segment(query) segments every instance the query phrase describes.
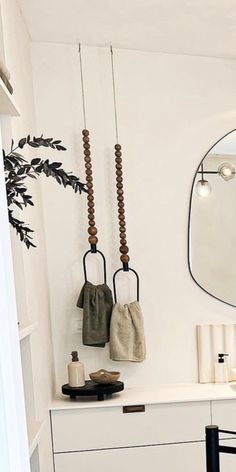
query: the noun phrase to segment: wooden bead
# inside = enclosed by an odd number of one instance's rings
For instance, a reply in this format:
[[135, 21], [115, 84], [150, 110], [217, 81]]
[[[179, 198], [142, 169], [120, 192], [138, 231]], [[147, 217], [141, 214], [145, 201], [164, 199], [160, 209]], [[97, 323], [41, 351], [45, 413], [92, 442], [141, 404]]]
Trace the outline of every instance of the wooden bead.
[[126, 227], [126, 225], [125, 221], [120, 221], [119, 223], [120, 229], [122, 229]]
[[122, 231], [119, 233], [120, 239], [124, 238], [122, 239], [126, 239], [126, 232], [125, 231]]
[[124, 208], [124, 202], [118, 202], [118, 207], [120, 208]]
[[84, 155], [88, 157], [91, 155], [91, 151], [89, 149], [85, 149], [84, 151]]
[[121, 238], [120, 241], [121, 246], [122, 245], [126, 245], [127, 243], [126, 239], [125, 238]]
[[125, 245], [121, 245], [120, 248], [120, 252], [123, 254], [127, 254], [129, 252], [129, 248]]
[[91, 163], [91, 158], [89, 157], [85, 157], [84, 160], [86, 164], [89, 163]]
[[123, 254], [120, 256], [120, 260], [124, 263], [128, 263], [130, 259], [128, 255], [127, 254]]
[[90, 189], [93, 187], [93, 184], [90, 182], [87, 183], [87, 188]]
[[88, 195], [93, 196], [94, 192], [93, 188], [90, 188], [88, 191]]
[[119, 178], [120, 176], [121, 178], [123, 174], [122, 170], [117, 170], [116, 172], [116, 176]]
[[115, 166], [117, 170], [122, 170], [122, 165], [120, 163], [116, 163], [116, 166]]
[[116, 148], [114, 149], [120, 151], [121, 149], [121, 145], [117, 144], [114, 146]]
[[118, 208], [118, 217], [121, 215], [125, 215], [125, 211], [124, 208]]
[[94, 225], [93, 227], [89, 227], [88, 229], [88, 233], [92, 236], [95, 236], [97, 233], [97, 229]]
[[93, 195], [89, 195], [88, 193], [87, 198], [87, 199], [89, 202], [94, 201], [94, 199]]
[[119, 202], [123, 202], [124, 200], [124, 196], [123, 195], [119, 195], [118, 194], [117, 199]]
[[119, 158], [123, 155], [122, 154], [121, 152], [117, 150], [116, 152], [115, 150], [115, 155], [118, 159]]
[[85, 164], [85, 168], [87, 169], [91, 169], [92, 167], [91, 162], [89, 162]]
[[85, 136], [89, 136], [89, 131], [87, 129], [83, 129], [82, 131], [82, 135]]
[[119, 214], [118, 218], [119, 218], [120, 221], [124, 221], [125, 219], [125, 215], [123, 214]]
[[[118, 176], [116, 179], [118, 189], [119, 188], [122, 188], [123, 187], [122, 183], [123, 181], [123, 177], [122, 176]], [[119, 186], [120, 184], [120, 187]]]
[[99, 239], [95, 236], [89, 236], [88, 240], [90, 244], [97, 244], [98, 240]]
[[122, 196], [124, 193], [123, 189], [117, 189], [117, 194], [120, 196]]
[[90, 148], [90, 144], [88, 143], [83, 143], [83, 145], [84, 149], [89, 150]]
[[83, 138], [82, 138], [84, 143], [89, 143], [89, 137], [84, 136]]
[[95, 221], [93, 219], [89, 219], [89, 226], [95, 226]]
[[94, 208], [94, 201], [90, 201], [89, 203], [88, 201], [88, 208]]
[[122, 163], [122, 159], [119, 157], [118, 156], [115, 160], [115, 161], [117, 164], [121, 164]]
[[88, 183], [92, 183], [93, 182], [93, 178], [92, 175], [90, 176], [86, 176], [86, 180]]

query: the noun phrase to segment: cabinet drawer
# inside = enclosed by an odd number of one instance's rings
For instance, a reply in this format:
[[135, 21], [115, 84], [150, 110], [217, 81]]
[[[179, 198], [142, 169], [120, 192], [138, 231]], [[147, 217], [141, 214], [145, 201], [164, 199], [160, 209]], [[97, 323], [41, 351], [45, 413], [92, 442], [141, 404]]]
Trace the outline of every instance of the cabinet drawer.
[[113, 407], [70, 410], [60, 410], [52, 411], [52, 426], [53, 434], [54, 452], [75, 451], [108, 448], [141, 445], [159, 444], [179, 442], [192, 441], [204, 439], [204, 431], [205, 425], [210, 424], [210, 402], [195, 402], [193, 403], [163, 404], [161, 405], [147, 405], [144, 412], [132, 413], [124, 414], [121, 407]]
[[[232, 454], [227, 454], [221, 453], [220, 456], [220, 470], [222, 470], [222, 472], [235, 472], [236, 468], [236, 455]], [[225, 440], [221, 441], [221, 444], [225, 446], [231, 446], [236, 447], [236, 441], [235, 439], [231, 440]]]
[[92, 472], [96, 469], [97, 471], [110, 472], [130, 471], [141, 472], [147, 470], [150, 472], [164, 471], [165, 472], [181, 472], [185, 471], [198, 472], [203, 472], [205, 469], [205, 447], [204, 443], [193, 443], [189, 444], [184, 444], [144, 447], [114, 450], [106, 450], [60, 454], [55, 454], [55, 472], [66, 472], [64, 471], [76, 472], [81, 471]]
[[[212, 401], [212, 423], [218, 425], [220, 429], [224, 429], [234, 431], [236, 431], [236, 400], [220, 400], [218, 401]], [[221, 433], [221, 437], [229, 437], [229, 435], [222, 435]], [[234, 437], [236, 436], [231, 436]]]

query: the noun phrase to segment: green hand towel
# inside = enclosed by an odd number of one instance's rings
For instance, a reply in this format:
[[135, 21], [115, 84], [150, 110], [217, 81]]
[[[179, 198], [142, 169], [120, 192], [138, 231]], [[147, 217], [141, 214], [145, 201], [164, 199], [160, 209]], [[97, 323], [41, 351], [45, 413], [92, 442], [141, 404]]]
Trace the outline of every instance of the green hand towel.
[[113, 299], [111, 290], [106, 284], [94, 285], [87, 281], [84, 285], [81, 291], [77, 304], [78, 308], [83, 308], [83, 321], [82, 334], [83, 344], [85, 345], [97, 347], [104, 347], [105, 343], [109, 342], [110, 321], [113, 304]]

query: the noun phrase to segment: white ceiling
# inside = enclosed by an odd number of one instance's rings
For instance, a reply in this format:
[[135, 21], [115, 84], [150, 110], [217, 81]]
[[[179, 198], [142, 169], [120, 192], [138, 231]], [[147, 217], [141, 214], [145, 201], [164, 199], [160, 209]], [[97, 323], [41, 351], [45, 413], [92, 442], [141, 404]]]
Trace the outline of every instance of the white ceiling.
[[76, 43], [78, 39], [85, 45], [107, 46], [112, 43], [114, 47], [171, 53], [236, 58], [236, 0], [66, 0], [18, 0], [27, 24], [32, 40], [68, 43]]

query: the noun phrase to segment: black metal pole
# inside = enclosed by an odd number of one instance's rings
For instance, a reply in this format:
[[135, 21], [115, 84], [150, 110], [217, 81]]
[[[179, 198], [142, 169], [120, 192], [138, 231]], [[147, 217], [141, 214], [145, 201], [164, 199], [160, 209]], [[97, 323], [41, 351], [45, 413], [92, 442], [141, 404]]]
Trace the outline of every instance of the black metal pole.
[[219, 448], [219, 430], [218, 426], [214, 425], [208, 425], [210, 426], [206, 426], [205, 430], [206, 440], [206, 468], [207, 466], [206, 472], [220, 472]]

